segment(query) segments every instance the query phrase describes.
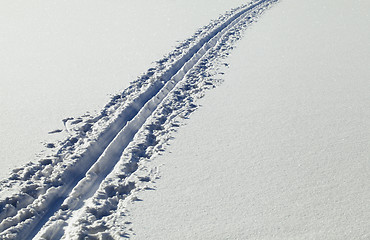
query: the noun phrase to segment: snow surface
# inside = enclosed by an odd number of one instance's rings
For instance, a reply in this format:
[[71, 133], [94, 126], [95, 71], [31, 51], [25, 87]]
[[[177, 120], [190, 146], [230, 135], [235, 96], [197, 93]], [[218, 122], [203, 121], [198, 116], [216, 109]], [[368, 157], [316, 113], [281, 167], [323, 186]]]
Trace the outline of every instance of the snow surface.
[[[87, 238], [118, 239], [132, 235], [128, 222], [123, 220], [128, 202], [137, 200], [135, 194], [143, 189], [148, 189], [156, 177], [155, 171], [147, 171], [146, 163], [163, 151], [168, 140], [172, 138], [172, 134], [180, 125], [181, 119], [186, 118], [197, 108], [196, 99], [201, 98], [206, 90], [214, 87], [220, 83], [219, 75], [221, 75], [222, 60], [228, 56], [233, 47], [233, 43], [241, 37], [241, 32], [252, 23], [266, 10], [272, 6], [275, 0], [255, 0], [226, 13], [202, 28], [196, 31], [194, 35], [178, 44], [176, 48], [158, 61], [122, 92], [113, 96], [100, 112], [94, 115], [85, 115], [78, 118], [63, 118], [64, 130], [69, 136], [59, 141], [47, 144], [48, 151], [38, 157], [38, 161], [13, 170], [9, 178], [0, 182], [0, 238], [9, 239], [82, 239]], [[56, 129], [52, 134], [59, 134], [61, 130]]]
[[[348, 239], [369, 238], [367, 223], [370, 213], [367, 207], [369, 173], [368, 94], [369, 29], [356, 23], [368, 22], [367, 3], [359, 1], [351, 5], [345, 1], [332, 3], [311, 3], [287, 0], [278, 3], [274, 0], [256, 0], [224, 14], [199, 30], [192, 29], [175, 48], [167, 46], [169, 52], [156, 62], [125, 90], [113, 96], [98, 113], [72, 118], [64, 115], [62, 127], [50, 134], [58, 139], [48, 142], [44, 151], [35, 162], [13, 170], [10, 177], [0, 182], [0, 239], [120, 239], [125, 238], [148, 239], [240, 239], [301, 238]], [[66, 0], [57, 9], [63, 9], [93, 23], [107, 4], [98, 1], [91, 12], [87, 2], [79, 2], [80, 7]], [[121, 16], [122, 5], [108, 5], [110, 16]], [[100, 38], [91, 53], [102, 50], [96, 46], [112, 46], [103, 42], [109, 39]], [[168, 1], [152, 5], [145, 5], [162, 9], [171, 5]], [[246, 33], [236, 51], [232, 51], [246, 29]], [[143, 20], [144, 10], [139, 13], [135, 19]], [[100, 65], [91, 63], [91, 74]], [[183, 34], [186, 30], [176, 25], [176, 31]], [[81, 28], [71, 34], [73, 40], [80, 32]], [[174, 16], [181, 17], [179, 12], [168, 11]], [[80, 18], [72, 18], [74, 27]], [[212, 6], [205, 1], [204, 8]], [[177, 1], [174, 7], [184, 4]], [[337, 33], [348, 33], [347, 37]]]
[[50, 141], [60, 140], [60, 135], [69, 135], [65, 131], [57, 136], [47, 133], [57, 129], [65, 129], [62, 120], [71, 117], [77, 118], [87, 112], [93, 114], [104, 106], [112, 95], [125, 88], [156, 61], [173, 49], [177, 44], [193, 34], [197, 29], [209, 23], [210, 19], [215, 19], [226, 11], [246, 2], [242, 0], [225, 1], [217, 0], [190, 1], [174, 0], [103, 1], [97, 0], [64, 1], [46, 0], [27, 1], [17, 0], [2, 0], [0, 11], [0, 66], [0, 107], [1, 111], [0, 122], [1, 163], [0, 178], [6, 177], [11, 169], [22, 166], [35, 158], [35, 154], [39, 154]]
[[230, 68], [224, 76], [225, 83], [208, 93], [200, 102], [202, 106], [186, 122], [164, 154], [151, 163], [153, 169], [157, 168], [161, 177], [155, 184], [155, 191], [145, 191], [138, 194], [139, 201], [129, 206], [133, 228], [136, 235], [134, 239], [370, 239], [369, 221], [370, 209], [368, 204], [370, 197], [370, 113], [369, 108], [370, 94], [370, 16], [368, 12], [370, 5], [368, 1], [310, 1], [285, 0], [280, 2], [265, 14], [258, 22], [248, 29], [229, 59]]

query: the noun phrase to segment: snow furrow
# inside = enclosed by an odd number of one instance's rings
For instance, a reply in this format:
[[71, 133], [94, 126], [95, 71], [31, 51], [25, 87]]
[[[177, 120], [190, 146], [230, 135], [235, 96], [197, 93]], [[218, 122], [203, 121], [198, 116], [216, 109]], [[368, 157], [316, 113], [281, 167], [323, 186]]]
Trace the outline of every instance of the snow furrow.
[[255, 9], [273, 2], [275, 0], [261, 0], [237, 10], [233, 15], [194, 44], [182, 57], [178, 59], [163, 73], [158, 76], [130, 103], [124, 106], [124, 108], [105, 130], [100, 134], [96, 140], [88, 145], [87, 150], [80, 155], [67, 154], [66, 156], [76, 160], [64, 168], [62, 175], [58, 177], [58, 182], [45, 189], [35, 186], [35, 192], [34, 200], [27, 198], [19, 198], [25, 203], [18, 205], [18, 210], [14, 209], [9, 205], [6, 211], [0, 212], [1, 219], [0, 228], [0, 239], [28, 239], [33, 238], [50, 239], [61, 238], [64, 234], [63, 229], [67, 220], [72, 218], [76, 212], [84, 206], [85, 202], [97, 192], [101, 184], [112, 171], [121, 157], [127, 146], [132, 143], [136, 135], [153, 113], [174, 88], [192, 69], [208, 51], [217, 45], [219, 40], [234, 26], [239, 22], [245, 20], [246, 15]]

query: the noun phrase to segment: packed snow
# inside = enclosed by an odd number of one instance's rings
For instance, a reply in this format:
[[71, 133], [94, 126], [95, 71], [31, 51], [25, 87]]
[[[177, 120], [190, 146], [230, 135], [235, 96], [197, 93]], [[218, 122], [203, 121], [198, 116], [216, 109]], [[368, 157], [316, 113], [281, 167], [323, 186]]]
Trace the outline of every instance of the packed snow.
[[[0, 239], [214, 239], [356, 239], [369, 237], [368, 224], [370, 210], [367, 206], [369, 177], [369, 88], [370, 32], [364, 23], [369, 22], [368, 3], [364, 1], [309, 2], [288, 0], [221, 1], [144, 1], [128, 2], [70, 1], [58, 2], [39, 0], [35, 5], [23, 4], [19, 1], [7, 1], [3, 17], [11, 24], [1, 26], [6, 32], [2, 74], [6, 80], [2, 82], [1, 107], [7, 115], [1, 116], [4, 134], [1, 141], [10, 145], [4, 153], [5, 168], [16, 166], [0, 183]], [[42, 149], [33, 162], [26, 165], [19, 158], [28, 159], [38, 148]], [[23, 153], [17, 153], [27, 143]], [[37, 145], [42, 140], [44, 147]], [[47, 141], [44, 134], [49, 132]]]

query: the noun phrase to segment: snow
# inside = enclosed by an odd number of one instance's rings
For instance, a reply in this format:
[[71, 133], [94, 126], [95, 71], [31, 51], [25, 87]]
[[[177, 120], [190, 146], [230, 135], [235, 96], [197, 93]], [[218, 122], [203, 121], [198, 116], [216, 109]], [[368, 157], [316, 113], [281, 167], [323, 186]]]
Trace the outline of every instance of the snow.
[[[49, 84], [59, 90], [66, 87], [68, 93], [45, 109], [17, 111], [14, 103], [23, 99], [6, 89], [14, 99], [7, 102], [20, 119], [27, 113], [38, 113], [37, 117], [46, 116], [50, 125], [54, 139], [45, 141], [46, 146], [35, 162], [13, 170], [9, 177], [0, 182], [0, 238], [9, 239], [195, 239], [239, 239], [294, 238], [355, 239], [368, 237], [367, 222], [370, 213], [365, 203], [369, 196], [367, 189], [369, 176], [368, 91], [369, 31], [363, 23], [368, 21], [367, 3], [360, 1], [351, 5], [347, 2], [321, 3], [294, 1], [255, 0], [216, 18], [238, 2], [204, 1], [195, 5], [192, 1], [126, 2], [52, 2], [38, 1], [35, 6], [20, 5], [17, 1], [7, 3], [8, 8], [18, 9], [19, 19], [5, 14], [17, 28], [3, 26], [16, 43], [18, 29], [29, 37], [25, 44], [7, 45], [9, 61], [4, 75], [14, 79], [38, 79], [40, 88], [34, 88], [38, 83], [29, 83], [41, 99], [38, 91]], [[61, 115], [62, 125], [56, 128], [51, 108]], [[108, 98], [104, 92], [118, 91], [116, 84], [128, 88]], [[13, 140], [19, 138], [35, 143], [31, 138], [18, 135], [11, 129]], [[100, 112], [74, 117], [91, 108]], [[145, 69], [135, 82], [127, 83], [130, 78]], [[21, 63], [24, 72], [16, 71], [14, 63]], [[5, 86], [22, 86], [24, 81], [19, 81]], [[50, 75], [61, 80], [53, 82], [48, 81]], [[48, 68], [41, 77], [39, 67]], [[32, 127], [27, 119], [20, 125]], [[174, 46], [177, 37], [184, 40]], [[35, 19], [35, 13], [46, 16]], [[76, 97], [88, 98], [84, 102]], [[32, 98], [25, 98], [32, 105]], [[27, 107], [21, 101], [19, 107]]]
[[217, 88], [207, 93], [199, 108], [179, 131], [164, 154], [153, 161], [151, 167], [159, 169], [161, 178], [155, 182], [155, 191], [145, 191], [138, 194], [139, 201], [132, 204], [129, 209], [133, 229], [136, 235], [133, 239], [367, 239], [370, 235], [368, 224], [370, 210], [368, 206], [370, 177], [369, 148], [370, 113], [368, 109], [370, 85], [369, 81], [370, 31], [366, 23], [370, 20], [367, 11], [370, 3], [363, 1], [330, 1], [320, 2], [283, 0], [268, 11], [258, 22], [248, 29], [228, 60], [230, 68], [224, 76], [225, 82]]
[[193, 102], [204, 95], [204, 91], [217, 85], [220, 80], [215, 78], [219, 73], [220, 61], [228, 55], [234, 42], [240, 38], [241, 31], [255, 21], [263, 11], [272, 6], [273, 1], [262, 0], [252, 2], [228, 12], [199, 30], [191, 37], [183, 41], [172, 51], [157, 62], [121, 93], [114, 95], [103, 108], [100, 113], [73, 118], [69, 117], [62, 120], [65, 129], [52, 131], [55, 135], [62, 131], [70, 135], [62, 140], [47, 144], [44, 154], [39, 156], [38, 161], [13, 170], [9, 178], [0, 182], [0, 202], [1, 210], [0, 237], [8, 239], [52, 239], [56, 238], [71, 239], [78, 239], [86, 237], [117, 238], [125, 237], [129, 231], [126, 222], [121, 220], [125, 206], [130, 201], [136, 201], [135, 193], [146, 188], [145, 183], [152, 182], [152, 172], [145, 172], [145, 163], [163, 150], [173, 131], [178, 127], [178, 120], [186, 117], [198, 107]]
[[200, 1], [202, 2], [161, 0], [155, 2], [146, 0], [132, 1], [112, 1], [108, 3], [104, 1], [54, 1], [38, 0], [31, 3], [18, 0], [3, 0], [0, 12], [0, 42], [1, 46], [0, 53], [0, 108], [2, 113], [0, 119], [0, 139], [1, 147], [0, 152], [2, 168], [0, 172], [0, 178], [6, 177], [11, 169], [22, 166], [35, 158], [44, 148], [44, 144], [56, 139], [60, 140], [60, 136], [48, 135], [50, 131], [64, 128], [61, 120], [70, 117], [78, 117], [88, 112], [92, 114], [101, 109], [108, 101], [111, 95], [119, 92], [125, 88], [156, 61], [169, 52], [181, 41], [192, 35], [197, 29], [209, 23], [210, 19], [214, 19], [224, 12], [245, 3], [241, 0], [226, 1]]

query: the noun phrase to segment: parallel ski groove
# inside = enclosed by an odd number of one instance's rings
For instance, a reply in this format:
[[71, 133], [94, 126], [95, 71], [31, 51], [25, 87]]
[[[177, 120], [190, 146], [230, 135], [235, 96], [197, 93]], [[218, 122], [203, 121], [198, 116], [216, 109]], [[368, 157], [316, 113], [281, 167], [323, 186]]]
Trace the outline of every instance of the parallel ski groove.
[[[85, 200], [92, 196], [106, 176], [111, 172], [127, 145], [131, 142], [135, 135], [161, 102], [205, 54], [210, 49], [214, 47], [219, 39], [233, 26], [241, 20], [246, 13], [270, 0], [262, 0], [237, 12], [230, 18], [203, 38], [194, 46], [180, 59], [173, 64], [171, 68], [167, 71], [157, 80], [119, 115], [123, 116], [117, 119], [103, 136], [101, 141], [95, 144], [76, 164], [73, 169], [69, 169], [63, 174], [67, 178], [71, 177], [71, 181], [67, 184], [54, 188], [48, 189], [48, 194], [44, 194], [44, 198], [38, 198], [32, 206], [28, 206], [26, 210], [37, 212], [28, 225], [19, 232], [17, 239], [26, 239], [33, 238], [44, 225], [47, 221], [60, 207], [74, 210], [79, 208], [83, 202]], [[50, 204], [58, 201], [58, 207], [49, 208]], [[9, 224], [10, 227], [14, 225]]]

